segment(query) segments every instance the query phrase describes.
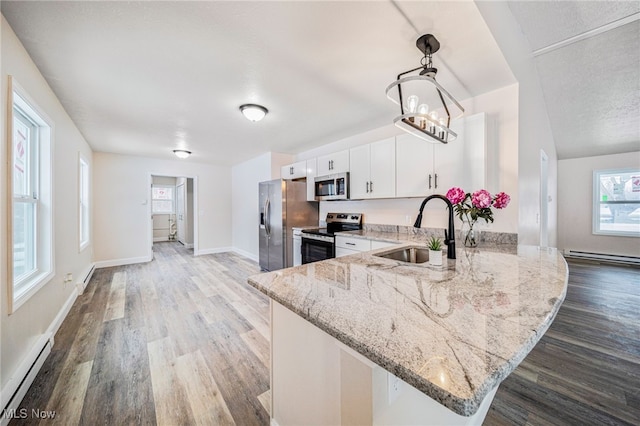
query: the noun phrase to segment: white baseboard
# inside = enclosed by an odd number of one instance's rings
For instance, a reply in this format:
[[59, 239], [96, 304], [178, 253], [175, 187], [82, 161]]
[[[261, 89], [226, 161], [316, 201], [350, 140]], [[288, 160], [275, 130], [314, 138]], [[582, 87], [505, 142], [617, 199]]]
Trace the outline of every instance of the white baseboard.
[[154, 244], [156, 242], [165, 242], [170, 241], [168, 237], [169, 236], [164, 236], [166, 237], [154, 237], [153, 240]]
[[218, 247], [220, 248], [200, 249], [193, 254], [196, 256], [220, 253], [232, 251], [232, 247]]
[[259, 260], [258, 256], [244, 250], [234, 247], [231, 250], [231, 251], [256, 262], [260, 261]]
[[145, 256], [141, 257], [129, 258], [106, 260], [102, 261], [95, 261], [96, 268], [102, 268], [132, 264], [139, 263], [144, 263], [149, 262], [153, 260], [153, 256]]
[[564, 249], [563, 252], [564, 256], [570, 258], [575, 258], [591, 260], [608, 262], [626, 264], [631, 265], [640, 266], [640, 257], [627, 255], [614, 255], [602, 253], [598, 253], [581, 251], [570, 249]]
[[82, 295], [94, 272], [96, 267], [95, 263], [90, 263], [80, 275], [79, 279], [76, 284], [78, 295]]

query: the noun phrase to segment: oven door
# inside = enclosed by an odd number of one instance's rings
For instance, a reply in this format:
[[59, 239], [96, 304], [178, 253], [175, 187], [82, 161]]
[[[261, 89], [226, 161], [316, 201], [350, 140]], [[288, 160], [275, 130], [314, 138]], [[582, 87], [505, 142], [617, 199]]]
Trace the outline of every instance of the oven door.
[[306, 235], [303, 231], [301, 240], [302, 240], [301, 248], [302, 254], [302, 264], [306, 264], [323, 260], [330, 259], [335, 257], [335, 251], [334, 238], [332, 237], [317, 235]]

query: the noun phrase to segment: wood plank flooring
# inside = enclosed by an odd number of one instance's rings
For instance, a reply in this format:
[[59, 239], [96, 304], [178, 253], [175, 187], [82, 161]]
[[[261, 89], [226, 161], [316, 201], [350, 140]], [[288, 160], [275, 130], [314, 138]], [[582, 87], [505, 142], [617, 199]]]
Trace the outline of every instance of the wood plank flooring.
[[484, 424], [489, 425], [640, 425], [640, 269], [569, 260], [569, 284], [566, 298], [549, 330], [516, 370], [500, 386]]
[[[260, 270], [255, 263], [235, 254], [227, 253], [195, 257], [178, 243], [159, 243], [154, 246], [154, 262], [97, 270], [84, 295], [79, 297], [57, 334], [52, 351], [21, 404], [21, 408], [57, 411], [54, 420], [14, 419], [11, 424], [113, 425], [128, 424], [190, 425], [269, 424], [269, 331], [268, 298], [246, 284], [246, 278]], [[568, 295], [553, 324], [539, 343], [512, 375], [502, 383], [484, 425], [611, 425], [640, 424], [640, 269], [571, 261]]]

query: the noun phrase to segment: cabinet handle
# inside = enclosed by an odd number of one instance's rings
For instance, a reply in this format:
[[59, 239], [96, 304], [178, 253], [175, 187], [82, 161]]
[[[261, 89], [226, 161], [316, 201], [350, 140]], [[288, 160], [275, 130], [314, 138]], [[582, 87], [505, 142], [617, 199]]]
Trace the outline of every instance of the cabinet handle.
[[429, 189], [433, 188], [432, 187], [432, 176], [430, 173], [428, 178], [429, 180]]
[[293, 175], [293, 167], [290, 167], [290, 175]]
[[345, 242], [346, 245], [350, 245], [354, 246], [357, 244], [349, 242]]
[[434, 183], [435, 181], [435, 186], [434, 186], [437, 190], [438, 186], [438, 181], [437, 183], [438, 176], [439, 175], [435, 174], [435, 178]]
[[370, 192], [373, 192], [373, 183], [371, 180], [369, 183]]
[[369, 193], [369, 182], [366, 182], [366, 193]]

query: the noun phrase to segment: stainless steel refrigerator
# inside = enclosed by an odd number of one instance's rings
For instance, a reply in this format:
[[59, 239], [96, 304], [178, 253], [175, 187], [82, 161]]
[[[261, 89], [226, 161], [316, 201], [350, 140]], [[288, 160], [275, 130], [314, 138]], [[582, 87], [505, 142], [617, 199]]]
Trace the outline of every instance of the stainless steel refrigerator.
[[259, 235], [259, 263], [262, 270], [271, 271], [293, 266], [293, 250], [292, 227], [318, 226], [318, 202], [307, 202], [306, 184], [304, 180], [296, 181], [278, 179], [259, 183], [259, 200], [260, 212]]

